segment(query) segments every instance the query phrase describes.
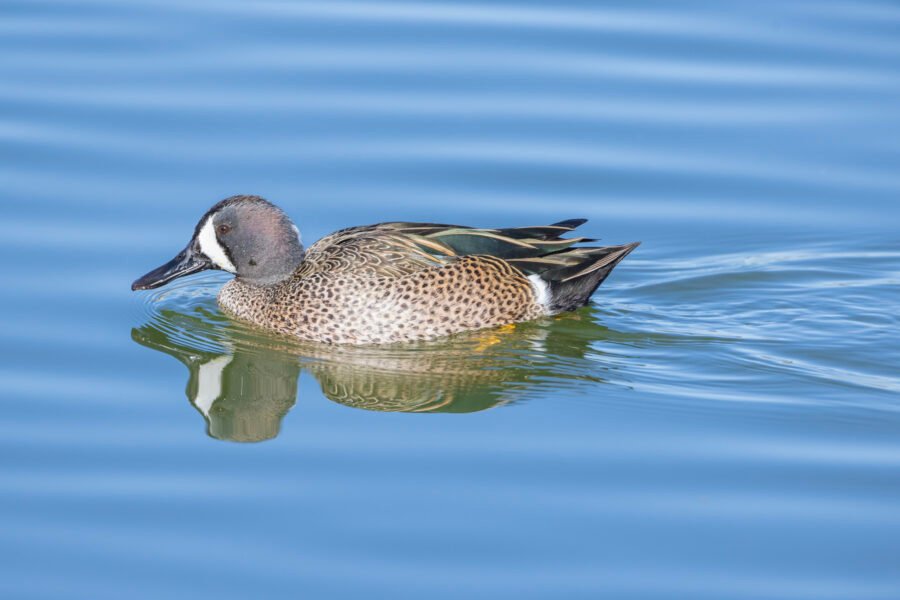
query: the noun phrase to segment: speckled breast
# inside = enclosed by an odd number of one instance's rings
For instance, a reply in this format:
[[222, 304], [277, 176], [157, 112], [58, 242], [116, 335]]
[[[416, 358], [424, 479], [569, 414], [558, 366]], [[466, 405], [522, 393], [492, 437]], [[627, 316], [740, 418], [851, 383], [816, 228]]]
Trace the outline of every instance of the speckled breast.
[[225, 285], [219, 295], [219, 304], [225, 313], [268, 330], [306, 340], [330, 343], [371, 344], [431, 339], [460, 332], [534, 319], [544, 314], [535, 297], [531, 284], [521, 273], [501, 260], [490, 257], [464, 257], [452, 264], [399, 277], [360, 276], [353, 273], [330, 274], [318, 273], [293, 279], [270, 286], [253, 286], [236, 279]]

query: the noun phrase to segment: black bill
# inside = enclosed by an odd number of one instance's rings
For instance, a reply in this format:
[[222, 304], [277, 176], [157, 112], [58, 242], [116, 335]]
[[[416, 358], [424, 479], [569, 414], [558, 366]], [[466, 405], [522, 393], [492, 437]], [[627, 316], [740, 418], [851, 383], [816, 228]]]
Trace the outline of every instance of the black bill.
[[133, 282], [131, 287], [132, 291], [157, 288], [177, 278], [214, 267], [212, 262], [200, 252], [194, 250], [192, 243], [171, 260], [165, 264], [147, 273]]

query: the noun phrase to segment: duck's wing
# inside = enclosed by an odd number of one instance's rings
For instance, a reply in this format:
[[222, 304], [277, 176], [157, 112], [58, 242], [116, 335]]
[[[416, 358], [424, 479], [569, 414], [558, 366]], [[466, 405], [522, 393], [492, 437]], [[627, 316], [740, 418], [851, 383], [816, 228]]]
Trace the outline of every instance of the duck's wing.
[[448, 263], [450, 259], [435, 248], [428, 252], [414, 239], [380, 224], [344, 229], [326, 236], [309, 247], [296, 275], [304, 277], [319, 273], [337, 274], [352, 273], [356, 276], [389, 276], [398, 277], [425, 269], [439, 267]]
[[429, 276], [422, 272], [446, 266], [453, 269], [466, 262], [466, 273], [476, 273], [479, 269], [496, 270], [499, 262], [505, 265], [504, 281], [536, 290], [531, 301], [542, 306], [545, 313], [554, 314], [583, 306], [610, 273], [639, 243], [604, 247], [574, 246], [579, 243], [594, 241], [586, 238], [564, 238], [560, 237], [584, 223], [584, 219], [573, 219], [545, 226], [501, 229], [481, 229], [443, 224], [394, 222], [342, 230], [325, 237], [310, 248], [300, 268], [299, 275], [352, 273], [354, 277], [380, 277]]
[[572, 231], [587, 220], [573, 219], [546, 226], [493, 229], [426, 223], [386, 223], [376, 226], [385, 230], [396, 232], [413, 241], [428, 251], [445, 256], [457, 256], [484, 255], [505, 259], [522, 258], [544, 255], [560, 251], [580, 242], [593, 241], [586, 238], [572, 238], [566, 239], [559, 237]]
[[443, 266], [462, 256], [483, 255], [504, 259], [527, 273], [541, 272], [550, 268], [570, 265], [572, 261], [561, 256], [576, 243], [592, 241], [586, 238], [561, 238], [583, 223], [585, 219], [573, 219], [544, 226], [495, 229], [483, 229], [464, 226], [428, 223], [392, 222], [341, 230], [323, 238], [309, 248], [301, 271], [303, 275], [322, 270], [333, 272], [356, 271], [378, 275], [402, 275], [428, 268]]

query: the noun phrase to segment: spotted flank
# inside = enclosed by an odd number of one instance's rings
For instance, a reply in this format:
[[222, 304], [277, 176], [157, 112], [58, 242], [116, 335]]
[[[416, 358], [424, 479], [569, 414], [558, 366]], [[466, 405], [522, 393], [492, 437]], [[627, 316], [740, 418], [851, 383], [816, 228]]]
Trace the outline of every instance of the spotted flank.
[[238, 196], [223, 201], [209, 211], [195, 231], [195, 238], [178, 257], [135, 282], [133, 289], [148, 289], [180, 275], [170, 273], [166, 267], [199, 270], [190, 260], [193, 248], [204, 268], [219, 268], [237, 274], [220, 292], [219, 304], [226, 313], [271, 331], [306, 340], [346, 344], [375, 344], [430, 339], [465, 331], [511, 324], [575, 309], [584, 305], [616, 265], [639, 244], [601, 247], [586, 245], [595, 240], [582, 237], [565, 237], [586, 221], [575, 219], [542, 226], [499, 229], [485, 229], [433, 223], [390, 222], [340, 230], [303, 249], [297, 229], [280, 209], [256, 196]]

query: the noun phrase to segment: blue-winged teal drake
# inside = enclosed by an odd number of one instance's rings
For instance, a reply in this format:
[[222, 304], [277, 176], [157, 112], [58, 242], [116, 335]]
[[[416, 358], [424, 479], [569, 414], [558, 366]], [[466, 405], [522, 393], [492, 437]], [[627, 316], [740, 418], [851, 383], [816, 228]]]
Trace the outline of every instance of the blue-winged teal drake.
[[526, 321], [582, 307], [615, 266], [640, 243], [601, 247], [573, 247], [587, 238], [561, 238], [586, 221], [575, 219], [544, 226], [501, 229], [486, 229], [427, 223], [392, 222], [344, 229], [328, 235], [304, 250], [298, 230], [282, 210], [258, 196], [235, 196], [217, 203], [201, 218], [187, 247], [169, 262], [134, 281], [132, 290], [154, 289], [178, 277], [208, 269], [222, 269], [237, 276], [220, 290], [218, 302], [224, 312], [262, 328], [301, 339], [330, 343], [371, 344], [430, 339], [460, 332]]

